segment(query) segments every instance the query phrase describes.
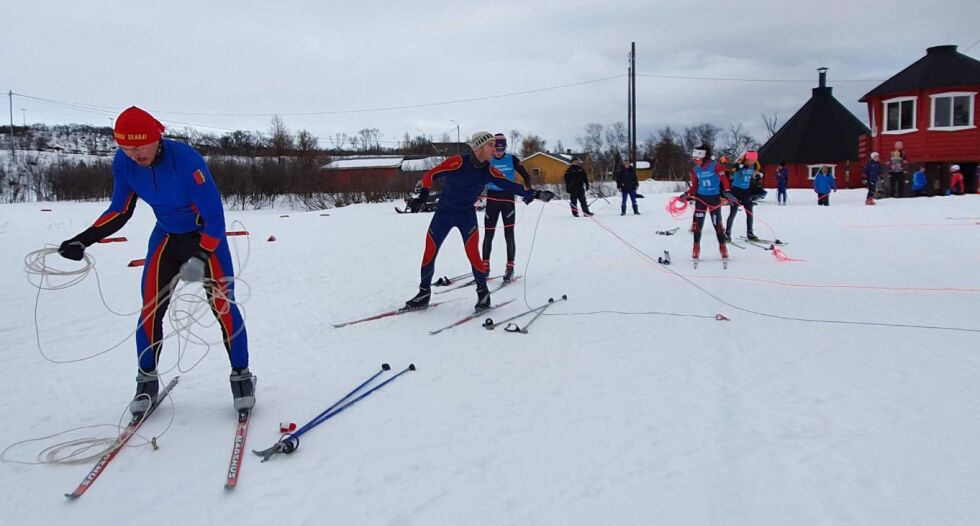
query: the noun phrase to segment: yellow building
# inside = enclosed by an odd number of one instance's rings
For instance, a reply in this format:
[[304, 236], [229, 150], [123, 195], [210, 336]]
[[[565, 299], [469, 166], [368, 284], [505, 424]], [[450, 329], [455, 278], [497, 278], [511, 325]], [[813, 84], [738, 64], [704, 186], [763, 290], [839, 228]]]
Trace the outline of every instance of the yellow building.
[[584, 154], [575, 154], [567, 153], [563, 154], [555, 153], [538, 152], [520, 160], [531, 176], [532, 184], [536, 185], [547, 184], [564, 184], [564, 174], [571, 163], [571, 159], [575, 157], [583, 159], [583, 167], [589, 176], [590, 180], [594, 180], [591, 158]]

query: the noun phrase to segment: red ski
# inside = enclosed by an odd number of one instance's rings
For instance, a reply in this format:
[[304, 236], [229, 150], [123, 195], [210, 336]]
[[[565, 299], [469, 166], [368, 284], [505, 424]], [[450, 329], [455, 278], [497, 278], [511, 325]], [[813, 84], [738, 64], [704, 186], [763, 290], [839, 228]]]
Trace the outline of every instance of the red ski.
[[241, 469], [242, 460], [244, 455], [247, 431], [250, 418], [250, 410], [244, 410], [239, 412], [239, 416], [235, 434], [235, 439], [225, 485], [225, 490], [230, 490], [234, 489], [237, 483]]

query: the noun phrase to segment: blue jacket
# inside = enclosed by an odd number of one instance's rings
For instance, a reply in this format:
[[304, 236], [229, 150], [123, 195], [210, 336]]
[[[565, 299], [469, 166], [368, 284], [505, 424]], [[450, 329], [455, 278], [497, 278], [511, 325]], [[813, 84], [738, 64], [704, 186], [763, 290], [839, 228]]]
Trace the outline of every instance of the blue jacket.
[[881, 174], [882, 170], [882, 166], [880, 162], [872, 160], [865, 165], [863, 173], [869, 185], [876, 185]]
[[926, 175], [923, 169], [920, 169], [913, 174], [913, 191], [919, 191], [924, 189], [926, 185]]
[[219, 192], [203, 158], [196, 150], [186, 144], [163, 138], [160, 151], [152, 166], [143, 167], [127, 157], [121, 150], [117, 150], [112, 164], [113, 180], [113, 192], [109, 207], [92, 226], [80, 235], [79, 239], [89, 245], [119, 230], [132, 216], [138, 197], [150, 205], [157, 219], [157, 224], [164, 232], [177, 234], [198, 231], [202, 233], [200, 247], [212, 253], [225, 236], [225, 223], [223, 206]]
[[814, 182], [814, 189], [817, 194], [822, 195], [829, 194], [832, 190], [836, 189], [836, 181], [833, 176], [829, 174], [818, 173], [815, 177]]
[[492, 183], [504, 191], [523, 197], [529, 197], [534, 193], [522, 185], [507, 179], [504, 174], [488, 163], [481, 163], [470, 154], [452, 156], [424, 174], [421, 185], [428, 190], [435, 180], [445, 177], [446, 181], [444, 189], [440, 195], [437, 214], [454, 213], [474, 213], [474, 205], [486, 185]]
[[788, 169], [784, 168], [779, 168], [776, 172], [776, 176], [777, 188], [783, 190], [787, 189], [788, 181]]

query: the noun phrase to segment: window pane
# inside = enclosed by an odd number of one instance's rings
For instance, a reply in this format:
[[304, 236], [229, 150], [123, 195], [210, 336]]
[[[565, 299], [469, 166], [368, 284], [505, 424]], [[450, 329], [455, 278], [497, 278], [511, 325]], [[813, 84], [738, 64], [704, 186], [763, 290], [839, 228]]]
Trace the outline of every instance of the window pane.
[[970, 102], [971, 96], [958, 96], [953, 98], [952, 113], [952, 122], [953, 126], [967, 126], [971, 124], [970, 119]]
[[899, 108], [898, 103], [889, 103], [886, 107], [886, 131], [898, 130], [899, 119], [898, 121], [899, 114]]
[[951, 114], [951, 98], [947, 97], [935, 98], [934, 127], [946, 127], [951, 126], [951, 122], [950, 118]]
[[914, 112], [913, 107], [914, 101], [901, 101], [900, 123], [901, 129], [912, 129], [914, 126], [913, 120]]

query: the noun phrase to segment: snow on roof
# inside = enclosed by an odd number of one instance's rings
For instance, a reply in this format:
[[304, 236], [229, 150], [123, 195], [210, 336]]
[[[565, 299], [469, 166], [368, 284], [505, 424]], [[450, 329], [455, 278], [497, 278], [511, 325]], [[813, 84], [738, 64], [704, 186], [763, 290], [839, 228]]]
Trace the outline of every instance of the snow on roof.
[[648, 161], [637, 161], [636, 164], [636, 169], [642, 170], [651, 168], [651, 163]]
[[352, 157], [335, 158], [321, 168], [326, 169], [353, 169], [376, 168], [398, 168], [405, 158], [401, 156], [354, 156]]
[[433, 168], [446, 159], [444, 156], [433, 156], [420, 159], [406, 159], [401, 164], [401, 170], [409, 172], [418, 171], [426, 171]]

